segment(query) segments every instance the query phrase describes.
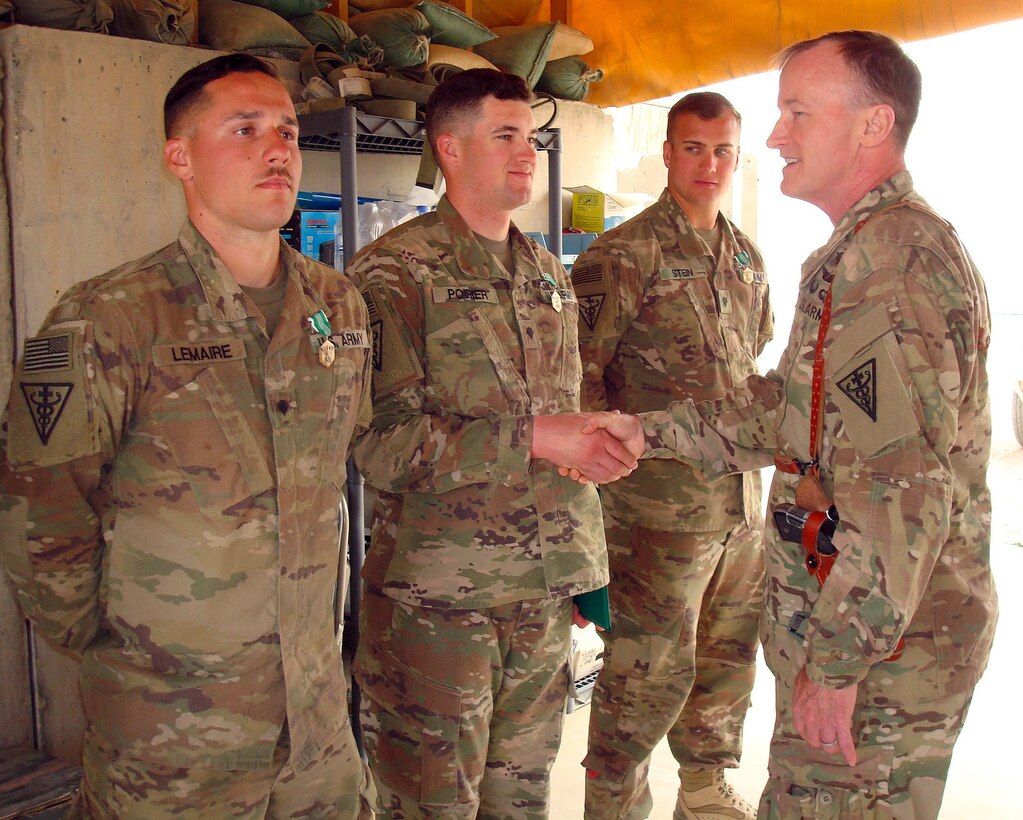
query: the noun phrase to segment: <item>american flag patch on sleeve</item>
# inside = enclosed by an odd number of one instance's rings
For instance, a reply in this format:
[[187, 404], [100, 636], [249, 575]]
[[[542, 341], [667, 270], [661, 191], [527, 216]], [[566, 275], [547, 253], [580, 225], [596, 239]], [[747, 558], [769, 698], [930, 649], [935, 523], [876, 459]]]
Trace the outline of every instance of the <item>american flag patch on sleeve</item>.
[[23, 372], [28, 373], [58, 370], [65, 370], [70, 367], [71, 353], [71, 333], [56, 336], [32, 338], [26, 341], [23, 363]]

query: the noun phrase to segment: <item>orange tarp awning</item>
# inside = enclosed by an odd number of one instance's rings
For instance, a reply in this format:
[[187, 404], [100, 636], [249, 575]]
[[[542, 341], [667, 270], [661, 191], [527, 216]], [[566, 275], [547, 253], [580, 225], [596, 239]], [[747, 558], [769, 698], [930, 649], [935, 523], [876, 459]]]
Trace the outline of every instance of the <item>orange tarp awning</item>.
[[682, 0], [496, 0], [466, 0], [457, 4], [488, 26], [506, 25], [543, 20], [560, 20], [586, 33], [594, 42], [594, 50], [584, 57], [588, 64], [605, 70], [604, 80], [592, 86], [587, 101], [602, 106], [619, 106], [664, 97], [708, 84], [769, 70], [772, 56], [791, 43], [834, 30], [857, 28], [878, 30], [902, 40], [924, 39], [1023, 17], [1023, 0], [848, 0], [842, 3], [799, 0]]

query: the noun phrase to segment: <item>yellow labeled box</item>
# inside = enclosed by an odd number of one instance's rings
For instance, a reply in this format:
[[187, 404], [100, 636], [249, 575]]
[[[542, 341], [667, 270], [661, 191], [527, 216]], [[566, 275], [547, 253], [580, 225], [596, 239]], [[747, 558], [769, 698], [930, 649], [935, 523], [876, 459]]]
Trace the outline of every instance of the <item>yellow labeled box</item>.
[[601, 233], [620, 224], [638, 214], [655, 201], [654, 197], [644, 193], [607, 193], [588, 186], [577, 186], [564, 189], [572, 194], [571, 226], [586, 232]]

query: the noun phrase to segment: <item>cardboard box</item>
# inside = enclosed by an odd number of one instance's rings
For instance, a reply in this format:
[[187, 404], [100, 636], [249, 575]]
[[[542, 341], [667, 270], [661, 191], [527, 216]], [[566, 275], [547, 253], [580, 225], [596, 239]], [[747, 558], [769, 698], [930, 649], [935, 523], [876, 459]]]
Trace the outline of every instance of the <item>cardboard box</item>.
[[589, 247], [589, 246], [596, 238], [597, 234], [592, 232], [584, 233], [564, 233], [562, 236], [562, 262], [566, 269], [570, 271], [578, 256]]
[[278, 230], [281, 236], [289, 246], [300, 252], [302, 248], [301, 243], [301, 211], [296, 209], [287, 223]]
[[573, 625], [571, 629], [571, 653], [569, 666], [573, 681], [581, 681], [599, 671], [603, 664], [604, 643], [593, 626], [580, 628]]
[[339, 214], [337, 210], [300, 210], [300, 249], [303, 254], [333, 267], [334, 263], [334, 251], [338, 226]]
[[571, 226], [584, 231], [598, 234], [618, 225], [638, 214], [655, 201], [654, 197], [644, 193], [611, 193], [603, 192], [589, 186], [577, 186], [565, 189], [572, 193]]
[[280, 234], [289, 245], [305, 255], [330, 266], [335, 265], [335, 249], [338, 243], [340, 197], [335, 194], [299, 191], [296, 208], [288, 222], [280, 228]]

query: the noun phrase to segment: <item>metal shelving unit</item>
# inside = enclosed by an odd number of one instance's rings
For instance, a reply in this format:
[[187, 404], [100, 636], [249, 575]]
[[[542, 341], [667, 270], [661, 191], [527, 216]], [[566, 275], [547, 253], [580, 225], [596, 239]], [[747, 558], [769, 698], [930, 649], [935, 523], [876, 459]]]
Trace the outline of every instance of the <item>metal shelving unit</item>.
[[[425, 139], [425, 128], [423, 122], [386, 118], [369, 115], [350, 106], [332, 111], [299, 115], [300, 134], [299, 147], [303, 150], [337, 152], [341, 166], [342, 198], [343, 203], [357, 203], [357, 153], [404, 155], [421, 155]], [[550, 244], [548, 249], [560, 258], [562, 249], [561, 174], [561, 129], [552, 128], [539, 132], [538, 149], [548, 154], [549, 205], [548, 210]], [[342, 239], [344, 248], [357, 250], [358, 218], [357, 208], [342, 208]]]

